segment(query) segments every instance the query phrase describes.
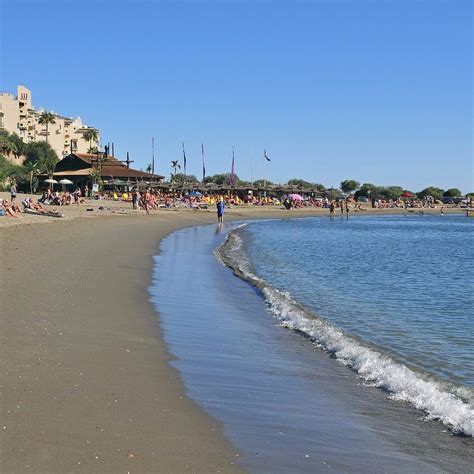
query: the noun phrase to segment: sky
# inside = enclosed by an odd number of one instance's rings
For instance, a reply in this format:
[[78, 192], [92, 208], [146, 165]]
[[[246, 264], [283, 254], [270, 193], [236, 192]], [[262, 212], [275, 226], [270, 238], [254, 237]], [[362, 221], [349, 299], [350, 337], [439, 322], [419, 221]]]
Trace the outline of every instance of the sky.
[[[278, 184], [295, 177], [337, 188], [344, 179], [387, 186], [396, 184], [415, 192], [429, 186], [474, 191], [472, 149], [472, 1], [446, 0], [182, 1], [99, 0], [93, 1], [24, 1], [0, 0], [0, 91], [16, 93], [17, 83], [32, 89], [33, 105], [68, 116], [80, 116], [86, 124], [100, 129], [102, 145], [113, 141], [117, 157], [124, 159], [128, 150], [136, 168], [145, 169], [152, 159], [151, 137], [155, 138], [155, 172], [170, 177], [172, 159], [183, 164], [181, 142], [186, 143], [187, 173], [202, 177], [201, 142], [205, 147], [206, 175], [231, 171], [232, 147], [235, 149], [235, 172], [244, 180], [266, 178]], [[264, 168], [263, 149], [271, 160]]]

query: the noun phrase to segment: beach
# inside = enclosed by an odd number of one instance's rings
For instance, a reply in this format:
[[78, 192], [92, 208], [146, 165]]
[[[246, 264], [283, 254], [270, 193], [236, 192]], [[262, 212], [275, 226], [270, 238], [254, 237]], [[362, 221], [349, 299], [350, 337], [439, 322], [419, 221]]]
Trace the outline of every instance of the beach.
[[[97, 218], [88, 218], [91, 214], [82, 207], [68, 207], [64, 219], [22, 215], [19, 219], [4, 218], [0, 230], [0, 251], [2, 282], [0, 287], [1, 341], [0, 357], [4, 367], [1, 374], [1, 472], [184, 472], [239, 472], [234, 462], [238, 453], [221, 436], [219, 424], [188, 399], [178, 373], [169, 366], [170, 357], [161, 337], [159, 323], [147, 293], [153, 262], [161, 238], [178, 228], [215, 222], [215, 212], [163, 211], [149, 217], [143, 214], [122, 216], [106, 210]], [[282, 211], [258, 212], [261, 218]], [[117, 203], [100, 203], [118, 208]]]
[[[2, 282], [0, 287], [1, 341], [0, 358], [3, 364], [1, 376], [1, 472], [239, 472], [237, 450], [223, 437], [221, 425], [189, 398], [178, 372], [170, 366], [172, 359], [162, 337], [160, 325], [148, 293], [153, 265], [153, 255], [157, 255], [160, 240], [171, 232], [186, 227], [215, 223], [215, 211], [171, 210], [157, 211], [151, 216], [129, 210], [131, 206], [108, 202], [101, 204], [109, 210], [87, 212], [84, 207], [65, 209], [65, 219], [60, 219], [22, 215], [19, 219], [3, 219], [0, 230], [0, 251]], [[226, 213], [226, 220], [327, 215], [326, 209], [295, 210], [234, 208]]]

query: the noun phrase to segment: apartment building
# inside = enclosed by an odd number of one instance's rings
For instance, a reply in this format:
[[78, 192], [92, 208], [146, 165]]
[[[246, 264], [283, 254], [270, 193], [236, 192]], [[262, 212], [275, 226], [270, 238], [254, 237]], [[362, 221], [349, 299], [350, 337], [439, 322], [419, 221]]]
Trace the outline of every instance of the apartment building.
[[11, 133], [16, 133], [26, 143], [37, 141], [47, 140], [60, 158], [74, 152], [87, 153], [90, 147], [99, 147], [99, 140], [90, 142], [84, 139], [84, 134], [87, 130], [96, 128], [84, 125], [79, 117], [75, 118], [68, 118], [51, 111], [55, 115], [54, 123], [48, 124], [48, 135], [46, 125], [39, 124], [39, 119], [44, 109], [35, 110], [32, 104], [31, 90], [19, 84], [16, 97], [9, 93], [0, 93], [0, 128]]

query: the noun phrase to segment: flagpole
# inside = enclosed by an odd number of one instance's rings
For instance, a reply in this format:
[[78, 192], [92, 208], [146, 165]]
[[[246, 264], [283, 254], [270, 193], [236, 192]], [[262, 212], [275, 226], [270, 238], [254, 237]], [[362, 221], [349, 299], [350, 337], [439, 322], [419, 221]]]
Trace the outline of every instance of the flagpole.
[[154, 174], [155, 159], [154, 152], [154, 137], [152, 137], [152, 174]]
[[[266, 186], [266, 166], [265, 149], [264, 152], [263, 157], [264, 173], [264, 189]], [[266, 196], [266, 189], [265, 191], [264, 190]]]
[[205, 169], [204, 152], [204, 148], [203, 143], [201, 143], [202, 159], [202, 182], [204, 182], [205, 178], [206, 171]]
[[183, 159], [183, 163], [184, 179], [186, 176], [186, 164], [187, 166], [186, 159], [185, 148], [184, 141], [182, 141]]
[[251, 181], [251, 186], [253, 186], [253, 169], [254, 151], [254, 146], [252, 145], [251, 163], [250, 169]]
[[234, 148], [232, 145], [232, 162], [230, 178], [230, 186], [234, 185], [233, 184], [234, 176], [235, 158], [235, 155]]
[[184, 193], [184, 190], [186, 182], [186, 157], [185, 150], [184, 141], [182, 141], [183, 159], [183, 164], [184, 172], [182, 188], [182, 193]]

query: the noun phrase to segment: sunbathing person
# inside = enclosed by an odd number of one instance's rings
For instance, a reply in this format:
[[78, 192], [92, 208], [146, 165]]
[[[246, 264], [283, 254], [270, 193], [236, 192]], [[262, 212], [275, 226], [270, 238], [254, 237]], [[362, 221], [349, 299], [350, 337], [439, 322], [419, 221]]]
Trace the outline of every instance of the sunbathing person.
[[15, 211], [14, 208], [11, 203], [7, 203], [5, 200], [0, 207], [1, 210], [2, 208], [4, 212], [7, 217], [12, 217], [17, 218], [18, 216]]
[[46, 214], [47, 212], [42, 206], [42, 205], [37, 202], [37, 203], [34, 202], [32, 198], [25, 198], [22, 202], [26, 210], [27, 209], [33, 210], [35, 211], [42, 214]]

